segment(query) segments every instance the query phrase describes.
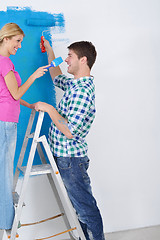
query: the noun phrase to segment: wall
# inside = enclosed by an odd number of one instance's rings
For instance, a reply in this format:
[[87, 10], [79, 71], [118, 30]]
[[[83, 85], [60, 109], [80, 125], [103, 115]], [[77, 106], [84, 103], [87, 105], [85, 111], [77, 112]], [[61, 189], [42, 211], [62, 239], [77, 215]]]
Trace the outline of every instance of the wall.
[[[97, 61], [91, 73], [95, 76], [97, 116], [91, 131], [88, 137], [89, 149], [89, 154], [91, 161], [89, 172], [91, 177], [94, 194], [101, 210], [104, 222], [105, 232], [124, 230], [160, 224], [160, 193], [159, 186], [160, 182], [159, 171], [160, 164], [159, 160], [160, 156], [159, 146], [160, 142], [160, 119], [159, 92], [160, 86], [159, 82], [160, 72], [159, 68], [160, 58], [160, 50], [159, 46], [160, 34], [159, 26], [160, 20], [159, 14], [160, 4], [158, 0], [143, 0], [139, 1], [135, 0], [102, 0], [97, 2], [89, 1], [68, 1], [62, 0], [53, 2], [48, 0], [44, 2], [34, 1], [28, 1], [26, 3], [19, 1], [6, 1], [0, 5], [2, 9], [8, 6], [31, 6], [34, 10], [55, 13], [63, 12], [65, 19], [65, 33], [62, 38], [69, 39], [69, 42], [81, 40], [88, 40], [93, 42], [97, 48], [98, 54]], [[45, 210], [42, 215], [47, 218], [52, 206], [51, 202], [44, 206], [39, 195], [35, 193], [38, 184], [45, 183], [45, 178], [31, 178], [31, 184], [28, 189], [28, 193], [26, 200], [28, 204], [23, 213], [23, 219], [28, 221], [39, 218], [39, 214], [35, 211], [40, 204]], [[66, 47], [68, 43], [67, 41], [55, 46], [55, 50], [56, 54], [66, 57], [67, 53]], [[24, 240], [27, 233], [31, 239], [37, 234], [34, 228], [30, 230], [19, 229]], [[42, 235], [51, 230], [49, 226], [45, 225], [46, 227], [41, 228]], [[66, 65], [63, 63], [62, 69], [66, 73]], [[48, 195], [47, 185], [46, 185], [44, 194]], [[56, 212], [56, 207], [52, 210]], [[60, 93], [58, 91], [57, 99]]]
[[[47, 58], [47, 54], [41, 52], [40, 45], [40, 40], [42, 33], [50, 42], [52, 44], [50, 29], [50, 27], [43, 26], [43, 22], [49, 19], [53, 25], [58, 35], [61, 35], [65, 30], [65, 22], [63, 14], [51, 14], [47, 12], [43, 11], [35, 11], [28, 7], [19, 8], [17, 7], [7, 7], [7, 11], [0, 11], [1, 22], [0, 23], [0, 28], [12, 19], [12, 22], [16, 22], [23, 30], [25, 34], [22, 44], [22, 49], [24, 50], [19, 49], [15, 55], [10, 57], [14, 64], [16, 70], [20, 74], [22, 81], [22, 85], [29, 77], [38, 67], [43, 66], [48, 64]], [[51, 104], [55, 107], [56, 105], [56, 101], [55, 88], [52, 82], [49, 72], [47, 72], [43, 77], [36, 79], [36, 80], [24, 95], [22, 99], [30, 103], [34, 103], [38, 101], [44, 101]], [[30, 114], [31, 110], [28, 108], [21, 106], [21, 113], [18, 126], [18, 134], [17, 147], [15, 155], [15, 159], [18, 159], [19, 154], [26, 129], [26, 125], [28, 124], [28, 118]], [[41, 134], [48, 134], [48, 129], [50, 125], [50, 119], [48, 115], [45, 115], [45, 119], [42, 128]], [[34, 163], [36, 164], [40, 162], [37, 154]], [[28, 153], [25, 156], [25, 165], [28, 158]], [[27, 152], [29, 152], [30, 143]], [[17, 165], [17, 161], [15, 161], [15, 166]]]

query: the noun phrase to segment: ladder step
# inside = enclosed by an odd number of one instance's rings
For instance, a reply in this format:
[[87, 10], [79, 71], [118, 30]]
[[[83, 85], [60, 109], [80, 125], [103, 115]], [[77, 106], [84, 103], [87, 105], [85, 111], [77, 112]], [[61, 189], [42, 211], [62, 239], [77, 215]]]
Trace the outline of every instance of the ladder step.
[[[13, 194], [13, 203], [16, 208], [18, 205], [19, 198], [19, 194], [17, 192], [13, 192], [12, 196]], [[23, 203], [23, 206], [25, 206], [25, 203]]]
[[[31, 170], [30, 175], [40, 175], [47, 174], [52, 172], [52, 169], [50, 164], [42, 164], [38, 165], [32, 165], [32, 169]], [[23, 174], [24, 175], [26, 170], [26, 166], [22, 166], [24, 167], [20, 167], [19, 169]]]

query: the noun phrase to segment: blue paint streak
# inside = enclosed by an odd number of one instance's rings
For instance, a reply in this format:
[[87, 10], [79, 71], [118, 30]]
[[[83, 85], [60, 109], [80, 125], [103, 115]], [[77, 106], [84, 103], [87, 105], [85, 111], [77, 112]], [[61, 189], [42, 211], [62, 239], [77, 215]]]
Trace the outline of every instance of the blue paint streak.
[[[47, 12], [32, 11], [29, 7], [22, 8], [16, 7], [8, 7], [6, 11], [0, 11], [0, 27], [1, 29], [6, 23], [13, 22], [17, 23], [21, 27], [25, 34], [24, 39], [22, 43], [22, 48], [18, 50], [15, 56], [10, 57], [13, 62], [15, 66], [16, 71], [18, 71], [22, 79], [23, 84], [33, 72], [39, 67], [48, 64], [47, 58], [47, 54], [41, 52], [40, 47], [40, 38], [43, 30], [50, 30], [50, 27], [40, 26], [29, 26], [26, 24], [28, 19], [32, 18], [37, 19], [43, 19], [47, 21], [47, 19], [53, 20], [55, 27], [59, 26], [58, 27], [59, 34], [65, 32], [65, 22], [64, 17], [62, 13], [58, 14], [51, 14]], [[33, 103], [39, 101], [43, 101], [51, 104], [56, 108], [56, 101], [55, 90], [49, 72], [46, 75], [36, 80], [22, 98], [30, 103]], [[17, 147], [15, 157], [15, 166], [16, 166], [26, 130], [31, 110], [22, 106], [21, 107], [21, 112], [18, 127], [18, 132]], [[40, 135], [44, 135], [48, 136], [48, 131], [50, 124], [50, 120], [49, 116], [45, 113], [45, 117]], [[45, 37], [50, 43], [52, 46], [50, 31], [45, 32]], [[27, 149], [25, 157], [25, 164], [26, 166], [27, 157], [29, 153], [30, 147], [31, 142]], [[34, 164], [38, 164], [40, 161], [37, 153]]]

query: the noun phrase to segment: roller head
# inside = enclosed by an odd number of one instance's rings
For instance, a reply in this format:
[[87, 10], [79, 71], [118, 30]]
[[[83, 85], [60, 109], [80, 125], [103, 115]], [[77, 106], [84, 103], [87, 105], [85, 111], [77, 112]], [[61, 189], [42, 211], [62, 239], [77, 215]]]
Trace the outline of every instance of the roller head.
[[51, 67], [56, 67], [62, 63], [63, 61], [64, 60], [60, 57], [57, 58], [56, 58], [51, 62], [50, 66], [45, 69], [49, 69]]
[[35, 18], [30, 18], [26, 20], [26, 24], [29, 26], [40, 26], [47, 27], [51, 27], [55, 26], [55, 20], [53, 19], [49, 19]]

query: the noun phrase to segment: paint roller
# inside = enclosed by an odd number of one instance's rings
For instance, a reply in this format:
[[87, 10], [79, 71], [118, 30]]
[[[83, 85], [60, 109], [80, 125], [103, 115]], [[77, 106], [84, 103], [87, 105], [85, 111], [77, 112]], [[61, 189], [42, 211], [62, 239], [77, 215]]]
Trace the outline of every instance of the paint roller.
[[[36, 26], [47, 27], [51, 27], [55, 26], [55, 19], [50, 19], [34, 18], [30, 18], [26, 20], [26, 24], [29, 26], [36, 27]], [[42, 30], [41, 42], [41, 46], [42, 44], [41, 50], [43, 53], [46, 52], [44, 45], [43, 37], [43, 33], [47, 31], [50, 31], [48, 30], [44, 30], [43, 32]]]
[[50, 30], [44, 30], [43, 32], [42, 30], [41, 43], [41, 51], [42, 53], [46, 52], [45, 46], [44, 46], [43, 33], [48, 31]]

